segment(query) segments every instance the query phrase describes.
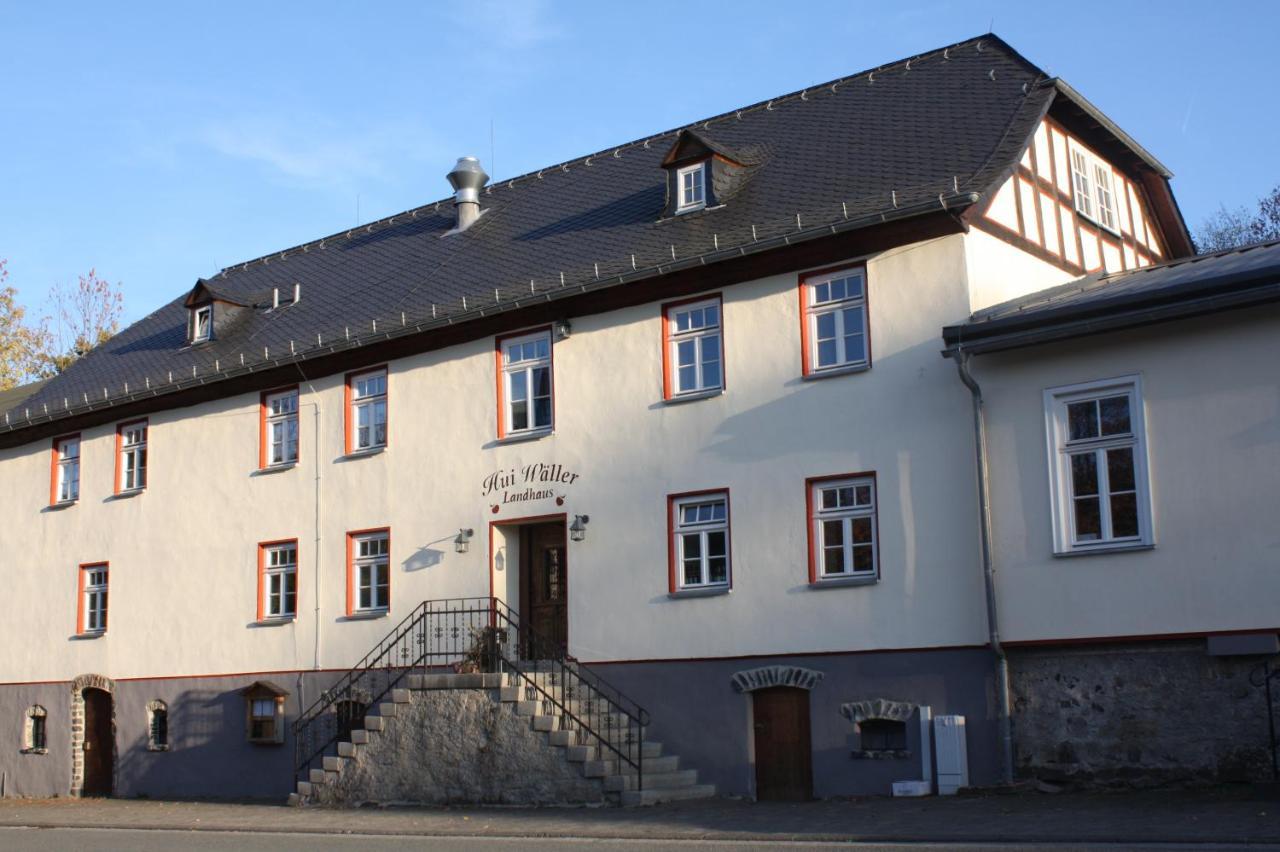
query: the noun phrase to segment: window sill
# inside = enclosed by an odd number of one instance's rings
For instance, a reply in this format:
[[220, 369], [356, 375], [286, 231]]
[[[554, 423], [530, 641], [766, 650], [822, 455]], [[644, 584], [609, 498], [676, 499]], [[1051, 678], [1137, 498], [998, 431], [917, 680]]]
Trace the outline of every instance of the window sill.
[[104, 637], [106, 634], [106, 630], [100, 630], [98, 631], [88, 631], [76, 633], [72, 638], [75, 640], [92, 640]]
[[296, 622], [296, 615], [289, 615], [287, 616], [270, 616], [262, 618], [252, 623], [252, 627], [272, 627], [292, 624]]
[[728, 585], [706, 588], [699, 588], [681, 589], [668, 593], [668, 597], [673, 599], [684, 598], [698, 598], [725, 595], [731, 593], [731, 589]]
[[22, 748], [19, 753], [31, 755], [48, 755], [48, 748]]
[[814, 370], [801, 376], [802, 380], [807, 381], [817, 380], [835, 376], [845, 375], [869, 371], [871, 367], [871, 363], [864, 363], [860, 364], [852, 364]]
[[259, 746], [280, 746], [284, 744], [282, 740], [256, 738], [248, 738], [247, 742], [252, 745]]
[[166, 752], [170, 751], [170, 746], [166, 744], [167, 745], [148, 745], [147, 751], [152, 752]]
[[722, 209], [727, 205], [721, 203], [711, 206], [701, 205], [688, 207], [683, 209], [678, 209], [668, 216], [659, 219], [655, 224], [661, 224], [665, 222], [671, 222], [683, 217], [701, 213], [706, 213]]
[[827, 588], [873, 585], [879, 583], [879, 577], [874, 575], [864, 576], [840, 576], [820, 578], [810, 583], [810, 588], [817, 590]]
[[60, 511], [69, 508], [78, 504], [78, 498], [74, 500], [60, 501], [49, 504], [46, 508], [46, 511]]
[[1067, 558], [1082, 557], [1099, 554], [1105, 554], [1153, 550], [1156, 544], [1149, 542], [1125, 542], [1114, 544], [1104, 544], [1074, 548], [1070, 550], [1053, 552], [1054, 558]]
[[346, 615], [341, 619], [344, 621], [356, 621], [373, 620], [389, 616], [389, 609], [379, 609], [377, 610], [355, 611]]
[[871, 760], [904, 760], [911, 759], [912, 755], [912, 751], [905, 749], [856, 749], [851, 751], [851, 757], [854, 759]]
[[353, 450], [344, 454], [340, 459], [344, 461], [351, 460], [355, 460], [367, 457], [376, 456], [386, 452], [387, 446], [382, 444], [382, 446]]
[[533, 430], [506, 435], [497, 439], [496, 444], [507, 444], [518, 443], [537, 440], [541, 438], [550, 436], [554, 434], [554, 428], [547, 428], [545, 429]]
[[675, 395], [674, 395], [663, 400], [664, 404], [673, 405], [705, 399], [711, 398], [725, 394], [725, 389], [721, 387]]
[[145, 488], [134, 488], [136, 489], [123, 490], [116, 492], [107, 499], [114, 500], [122, 500], [135, 497], [145, 492]]
[[298, 466], [297, 461], [293, 462], [271, 465], [257, 469], [251, 472], [250, 476], [261, 476], [273, 474], [294, 469]]
[[1076, 208], [1076, 212], [1079, 217], [1088, 223], [1116, 237], [1122, 237], [1121, 233], [1117, 228], [1105, 225], [1095, 217]]

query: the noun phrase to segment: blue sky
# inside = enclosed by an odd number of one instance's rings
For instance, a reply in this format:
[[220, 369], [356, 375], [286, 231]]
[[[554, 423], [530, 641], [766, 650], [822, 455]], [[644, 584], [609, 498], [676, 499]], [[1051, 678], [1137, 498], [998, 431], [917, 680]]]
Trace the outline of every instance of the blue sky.
[[511, 176], [985, 32], [990, 26], [1028, 58], [1074, 85], [1174, 170], [1176, 195], [1193, 227], [1220, 205], [1248, 204], [1280, 181], [1280, 113], [1271, 102], [1280, 4], [1269, 2], [1151, 2], [1060, 3], [996, 2], [642, 2], [262, 3], [41, 3], [0, 0], [0, 250], [23, 301], [40, 313], [48, 287], [92, 268], [124, 287], [128, 321], [139, 318], [224, 266], [344, 229], [359, 221], [376, 219], [449, 194], [444, 176], [458, 155], [478, 154], [494, 178]]

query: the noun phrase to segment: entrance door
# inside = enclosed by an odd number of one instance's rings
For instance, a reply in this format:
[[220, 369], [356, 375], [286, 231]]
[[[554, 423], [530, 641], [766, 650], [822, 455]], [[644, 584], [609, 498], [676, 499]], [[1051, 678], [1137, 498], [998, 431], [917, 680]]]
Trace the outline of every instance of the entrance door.
[[84, 781], [81, 793], [86, 796], [110, 796], [112, 792], [113, 765], [112, 697], [107, 691], [87, 687], [82, 693], [84, 705]]
[[812, 798], [811, 753], [809, 705], [808, 690], [786, 687], [774, 687], [755, 691], [753, 697], [757, 800], [804, 801]]
[[551, 649], [563, 653], [567, 648], [567, 585], [566, 534], [563, 522], [524, 526], [521, 531], [522, 548], [521, 563], [521, 608], [522, 622], [532, 628], [539, 641], [534, 644], [540, 646], [550, 642], [551, 647], [526, 649], [525, 657], [544, 655]]

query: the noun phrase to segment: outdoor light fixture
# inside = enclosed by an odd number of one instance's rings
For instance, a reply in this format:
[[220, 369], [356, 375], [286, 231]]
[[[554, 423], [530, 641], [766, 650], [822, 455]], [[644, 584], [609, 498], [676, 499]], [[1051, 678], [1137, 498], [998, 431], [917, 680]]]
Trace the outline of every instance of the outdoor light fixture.
[[460, 528], [458, 535], [454, 539], [455, 549], [457, 553], [462, 554], [468, 552], [469, 546], [469, 542], [473, 535], [473, 529], [469, 528]]
[[554, 322], [554, 331], [557, 340], [562, 340], [568, 338], [572, 332], [572, 327], [570, 323], [567, 319], [562, 319]]
[[586, 526], [589, 522], [589, 515], [575, 515], [574, 519], [569, 528], [570, 536], [571, 540], [578, 542], [583, 541], [585, 537]]

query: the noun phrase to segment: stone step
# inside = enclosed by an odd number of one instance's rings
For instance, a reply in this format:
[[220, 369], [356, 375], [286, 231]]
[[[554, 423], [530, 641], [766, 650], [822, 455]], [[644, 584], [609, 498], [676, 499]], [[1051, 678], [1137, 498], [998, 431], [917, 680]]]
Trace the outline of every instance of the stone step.
[[383, 702], [378, 705], [378, 711], [380, 716], [384, 718], [393, 718], [397, 715], [399, 705], [393, 702]]
[[323, 767], [326, 772], [340, 772], [345, 761], [344, 757], [327, 755], [323, 757]]
[[309, 771], [308, 779], [313, 784], [323, 784], [326, 780], [326, 774], [323, 768], [313, 769]]
[[350, 742], [357, 745], [367, 744], [370, 740], [370, 732], [364, 729], [353, 729], [350, 733]]
[[534, 716], [538, 714], [540, 710], [540, 702], [534, 701], [522, 700], [516, 703], [516, 713], [520, 716]]
[[[597, 759], [599, 748], [598, 744], [590, 743], [572, 744], [566, 746], [566, 758], [573, 762], [582, 762]], [[657, 742], [645, 742], [642, 746], [642, 751], [646, 773], [652, 761], [678, 761], [678, 756], [662, 756], [663, 745]], [[610, 760], [616, 764], [618, 760], [617, 755], [605, 749], [608, 756], [603, 760]], [[669, 768], [660, 771], [668, 771], [678, 765], [674, 762]], [[630, 767], [625, 762], [623, 767]], [[662, 767], [667, 764], [657, 764]]]
[[298, 781], [296, 793], [301, 796], [310, 796], [312, 791], [312, 784], [308, 781]]
[[410, 690], [405, 688], [393, 688], [390, 692], [390, 701], [396, 704], [406, 704], [410, 702]]
[[669, 801], [705, 798], [715, 797], [715, 785], [706, 784], [675, 788], [652, 788], [648, 787], [646, 778], [646, 788], [642, 790], [629, 790], [621, 793], [620, 802], [625, 807], [653, 805]]
[[502, 673], [468, 673], [464, 674], [445, 673], [441, 674], [423, 674], [409, 675], [406, 679], [408, 688], [412, 690], [457, 689], [488, 689], [505, 687], [512, 683], [510, 676]]
[[355, 744], [351, 742], [341, 741], [337, 743], [337, 749], [339, 757], [349, 758], [354, 757], [357, 749]]
[[534, 731], [550, 732], [558, 729], [560, 720], [559, 716], [536, 715], [532, 717], [532, 727]]
[[287, 805], [291, 807], [300, 807], [303, 803], [303, 798], [300, 794], [296, 793], [290, 793], [287, 800]]
[[577, 744], [578, 740], [578, 736], [576, 731], [566, 730], [555, 730], [550, 733], [548, 738], [550, 745], [558, 747], [571, 747]]
[[365, 717], [364, 722], [364, 727], [366, 731], [384, 731], [385, 720], [378, 716], [374, 716], [370, 715]]
[[500, 689], [500, 700], [503, 702], [515, 702], [523, 699], [522, 690], [519, 686], [505, 686]]
[[[647, 766], [643, 778], [645, 789], [668, 789], [692, 787], [697, 785], [697, 771], [692, 769], [669, 772], [649, 772]], [[611, 774], [604, 778], [604, 789], [611, 792], [628, 791], [636, 789], [639, 776], [632, 774]]]

